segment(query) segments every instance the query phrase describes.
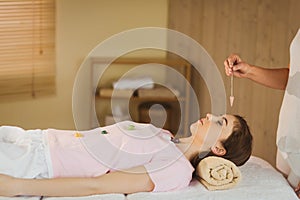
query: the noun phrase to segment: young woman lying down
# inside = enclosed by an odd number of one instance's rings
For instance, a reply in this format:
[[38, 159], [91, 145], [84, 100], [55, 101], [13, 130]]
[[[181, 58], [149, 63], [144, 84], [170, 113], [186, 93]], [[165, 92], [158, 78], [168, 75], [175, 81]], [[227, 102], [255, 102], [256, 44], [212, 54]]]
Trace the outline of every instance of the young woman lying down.
[[246, 122], [242, 117], [235, 115], [225, 115], [217, 117], [210, 114], [190, 125], [191, 136], [174, 140], [170, 132], [156, 127], [150, 124], [144, 124], [127, 121], [117, 123], [113, 125], [80, 132], [50, 129], [44, 130], [24, 130], [18, 127], [6, 126], [0, 127], [0, 186], [0, 196], [15, 196], [20, 195], [43, 196], [81, 196], [108, 193], [122, 193], [126, 194], [145, 191], [170, 191], [187, 187], [192, 178], [193, 172], [200, 160], [198, 155], [202, 155], [203, 146], [212, 136], [218, 135], [210, 147], [210, 151], [206, 156], [214, 155], [230, 160], [238, 166], [242, 165], [249, 159], [252, 149], [252, 136]]

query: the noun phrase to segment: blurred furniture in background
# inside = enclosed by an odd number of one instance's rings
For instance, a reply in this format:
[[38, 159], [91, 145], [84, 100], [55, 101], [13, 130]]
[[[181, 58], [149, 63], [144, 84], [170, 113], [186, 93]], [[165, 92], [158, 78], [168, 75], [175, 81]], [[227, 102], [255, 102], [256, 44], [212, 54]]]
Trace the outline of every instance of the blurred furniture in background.
[[95, 91], [95, 104], [95, 108], [100, 126], [109, 125], [119, 121], [128, 120], [132, 120], [136, 122], [140, 122], [151, 123], [157, 126], [168, 130], [175, 134], [180, 133], [181, 136], [188, 134], [189, 114], [191, 65], [181, 58], [174, 58], [170, 59], [164, 58], [118, 58], [111, 63], [109, 58], [95, 57], [90, 59], [91, 69], [92, 90]]

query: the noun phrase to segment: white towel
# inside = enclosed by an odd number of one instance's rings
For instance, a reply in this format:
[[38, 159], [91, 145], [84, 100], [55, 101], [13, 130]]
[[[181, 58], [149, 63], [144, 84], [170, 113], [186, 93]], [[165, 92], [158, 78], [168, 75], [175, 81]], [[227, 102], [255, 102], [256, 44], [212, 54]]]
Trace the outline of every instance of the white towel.
[[154, 87], [154, 82], [152, 78], [150, 77], [137, 77], [133, 78], [123, 78], [119, 80], [118, 81], [113, 83], [113, 88], [116, 89], [132, 89], [145, 88], [150, 89]]

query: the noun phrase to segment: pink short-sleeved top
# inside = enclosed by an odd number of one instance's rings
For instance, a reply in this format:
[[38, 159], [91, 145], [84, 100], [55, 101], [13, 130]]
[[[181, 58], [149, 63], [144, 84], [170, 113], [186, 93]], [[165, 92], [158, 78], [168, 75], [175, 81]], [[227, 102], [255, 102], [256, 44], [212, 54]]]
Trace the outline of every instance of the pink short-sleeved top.
[[125, 121], [113, 125], [94, 129], [89, 131], [81, 131], [79, 135], [77, 131], [65, 131], [52, 129], [48, 129], [46, 133], [48, 140], [50, 154], [52, 163], [53, 177], [90, 177], [99, 176], [114, 171], [127, 169], [138, 166], [144, 166], [155, 186], [153, 191], [169, 191], [183, 188], [187, 186], [192, 178], [192, 174], [194, 169], [190, 163], [182, 153], [170, 139], [171, 137], [169, 132], [155, 127], [150, 124], [142, 124], [129, 121]]

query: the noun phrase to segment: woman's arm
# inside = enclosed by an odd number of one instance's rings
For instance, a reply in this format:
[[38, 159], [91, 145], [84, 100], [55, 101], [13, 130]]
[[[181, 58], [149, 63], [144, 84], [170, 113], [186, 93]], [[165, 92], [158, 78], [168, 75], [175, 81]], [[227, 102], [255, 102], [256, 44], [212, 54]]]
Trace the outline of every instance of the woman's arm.
[[231, 54], [224, 62], [224, 63], [226, 75], [230, 76], [233, 75], [237, 77], [243, 78], [247, 78], [258, 83], [266, 86], [271, 88], [284, 90], [286, 88], [288, 77], [289, 72], [289, 68], [271, 69], [269, 69], [252, 65], [249, 64], [241, 60], [241, 59], [238, 55], [234, 54]]
[[[9, 177], [4, 175], [0, 177], [0, 195], [3, 196], [31, 195], [32, 196], [55, 196], [59, 197], [64, 196], [84, 196], [97, 194], [112, 193], [125, 193], [125, 194], [137, 192], [147, 191], [151, 191], [154, 189], [154, 185], [146, 171], [146, 170], [143, 166], [124, 171], [118, 171], [106, 174], [98, 177], [92, 178], [65, 178], [43, 179], [22, 179]], [[3, 184], [6, 187], [2, 187]]]

